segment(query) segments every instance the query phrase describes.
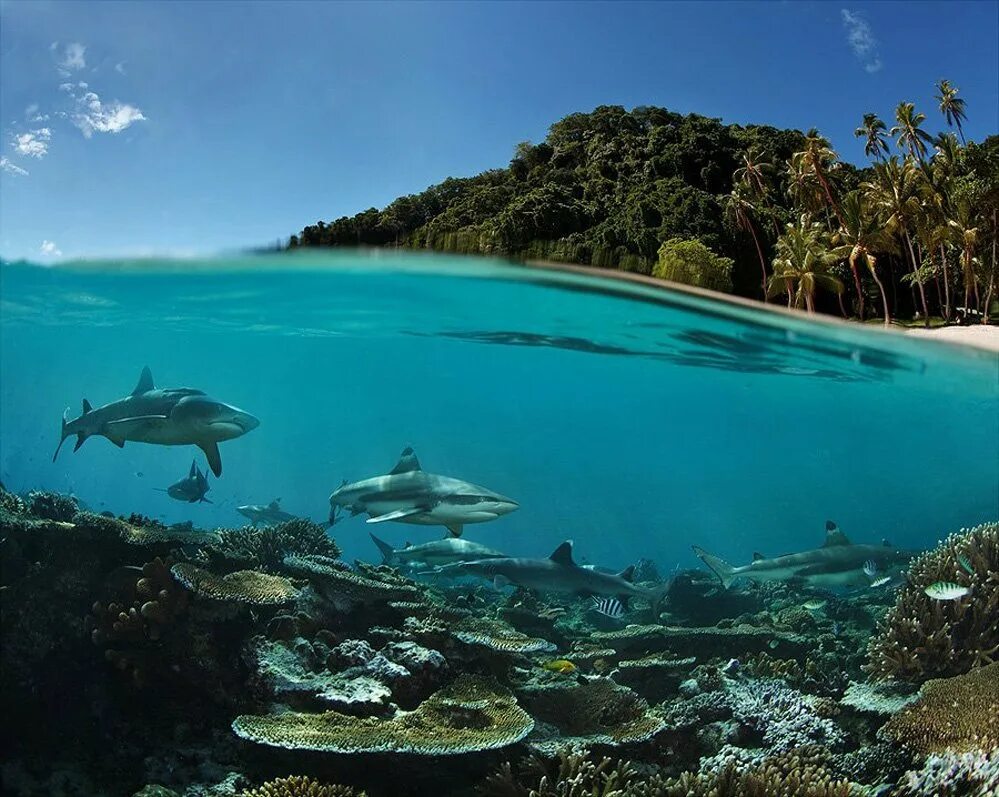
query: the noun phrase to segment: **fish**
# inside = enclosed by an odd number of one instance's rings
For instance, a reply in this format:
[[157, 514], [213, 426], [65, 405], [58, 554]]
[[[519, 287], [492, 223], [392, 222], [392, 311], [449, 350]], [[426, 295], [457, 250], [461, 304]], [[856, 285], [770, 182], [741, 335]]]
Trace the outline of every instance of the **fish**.
[[561, 674], [571, 674], [577, 671], [577, 666], [571, 661], [564, 659], [557, 659], [542, 664], [541, 667], [546, 670]]
[[970, 575], [975, 575], [975, 572], [970, 562], [966, 556], [962, 554], [958, 554], [956, 558], [961, 567]]
[[370, 532], [369, 535], [382, 554], [382, 564], [408, 570], [422, 570], [428, 568], [436, 568], [457, 562], [505, 557], [503, 553], [471, 541], [451, 536], [442, 539], [415, 545], [408, 543], [401, 549], [396, 549]]
[[613, 619], [620, 619], [624, 613], [624, 608], [620, 601], [614, 598], [604, 597], [601, 598], [593, 597], [594, 610], [597, 612]]
[[878, 567], [876, 562], [872, 560], [867, 560], [864, 564], [863, 569], [864, 573], [870, 578], [874, 578], [878, 571]]
[[202, 502], [213, 503], [205, 497], [210, 489], [207, 478], [207, 473], [203, 474], [197, 466], [196, 460], [192, 462], [188, 476], [179, 480], [164, 490], [160, 488], [154, 488], [166, 492], [172, 499], [192, 503]]
[[202, 449], [214, 476], [221, 477], [222, 465], [218, 443], [240, 437], [258, 427], [260, 422], [256, 417], [234, 406], [210, 397], [200, 390], [189, 388], [156, 389], [150, 369], [147, 365], [142, 371], [135, 389], [127, 396], [94, 409], [87, 399], [83, 399], [81, 415], [70, 421], [68, 408], [63, 415], [60, 441], [53, 456], [55, 461], [65, 440], [72, 435], [78, 436], [73, 451], [78, 450], [89, 437], [102, 435], [120, 448], [128, 441], [162, 445], [195, 445]]
[[615, 597], [625, 599], [639, 597], [650, 602], [656, 615], [660, 604], [668, 594], [671, 583], [652, 589], [632, 584], [634, 565], [615, 575], [578, 566], [573, 558], [573, 542], [568, 540], [558, 546], [548, 558], [540, 559], [512, 557], [492, 558], [456, 563], [439, 568], [439, 572], [453, 572], [475, 576], [492, 581], [497, 589], [511, 584], [552, 593]]
[[962, 598], [970, 593], [970, 589], [955, 583], [938, 581], [925, 588], [924, 593], [929, 597], [935, 600], [946, 601], [956, 600]]
[[885, 576], [874, 579], [869, 586], [873, 589], [879, 588], [893, 581], [893, 578], [890, 576]]
[[818, 611], [827, 605], [827, 601], [823, 599], [809, 599], [802, 604], [804, 608], [810, 611]]
[[693, 551], [715, 574], [726, 589], [738, 578], [743, 577], [758, 581], [776, 581], [823, 589], [868, 586], [868, 577], [864, 571], [865, 562], [874, 562], [881, 571], [903, 568], [918, 553], [887, 545], [853, 544], [832, 520], [826, 522], [826, 543], [820, 548], [768, 559], [757, 553], [750, 564], [737, 567], [695, 545]]
[[341, 485], [330, 496], [330, 524], [334, 522], [339, 508], [347, 509], [354, 515], [365, 513], [369, 515], [367, 523], [378, 523], [390, 521], [422, 525], [442, 525], [455, 537], [461, 537], [464, 525], [489, 521], [515, 511], [519, 505], [511, 499], [480, 486], [455, 478], [429, 473], [423, 470], [412, 447], [407, 447], [393, 469], [387, 474]]
[[261, 524], [270, 526], [297, 519], [295, 516], [280, 509], [280, 497], [265, 505], [245, 505], [236, 507], [236, 511], [250, 519], [253, 525]]

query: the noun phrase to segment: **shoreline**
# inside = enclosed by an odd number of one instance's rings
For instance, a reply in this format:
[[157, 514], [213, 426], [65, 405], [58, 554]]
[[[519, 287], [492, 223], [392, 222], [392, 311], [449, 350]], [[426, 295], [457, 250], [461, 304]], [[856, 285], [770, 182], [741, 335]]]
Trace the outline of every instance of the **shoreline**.
[[928, 329], [919, 327], [907, 328], [905, 333], [930, 338], [935, 338], [999, 353], [999, 326], [977, 324], [968, 326], [946, 326]]

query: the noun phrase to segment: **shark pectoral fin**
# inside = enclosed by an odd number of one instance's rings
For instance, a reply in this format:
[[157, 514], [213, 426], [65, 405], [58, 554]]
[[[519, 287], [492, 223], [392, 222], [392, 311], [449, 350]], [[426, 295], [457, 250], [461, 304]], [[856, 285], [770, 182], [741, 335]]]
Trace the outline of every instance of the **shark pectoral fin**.
[[212, 441], [198, 444], [199, 448], [204, 452], [210, 468], [216, 477], [220, 477], [222, 472], [222, 465], [220, 453], [216, 442]]
[[210, 499], [208, 499], [205, 497], [200, 498], [201, 502], [212, 504], [214, 502]]
[[445, 528], [446, 527], [450, 533], [451, 537], [458, 538], [462, 536], [463, 530], [463, 524], [456, 524], [446, 524]]
[[84, 443], [88, 439], [88, 435], [82, 432], [80, 432], [77, 437], [77, 440], [75, 444], [73, 449], [74, 453], [79, 450], [79, 449]]
[[414, 515], [420, 514], [426, 511], [424, 508], [417, 507], [413, 508], [396, 510], [382, 515], [369, 517], [366, 522], [369, 523], [379, 523], [389, 521], [401, 520]]

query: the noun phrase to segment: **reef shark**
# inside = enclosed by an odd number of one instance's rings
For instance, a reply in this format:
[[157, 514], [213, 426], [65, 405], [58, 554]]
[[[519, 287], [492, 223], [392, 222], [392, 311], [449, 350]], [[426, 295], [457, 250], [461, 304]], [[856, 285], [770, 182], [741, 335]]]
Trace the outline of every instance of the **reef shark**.
[[193, 461], [188, 476], [172, 484], [164, 490], [171, 498], [191, 503], [202, 502], [213, 503], [205, 497], [210, 488], [208, 484], [207, 475], [202, 473], [198, 468], [196, 462]]
[[269, 505], [251, 505], [237, 506], [236, 510], [241, 514], [251, 520], [254, 526], [260, 523], [266, 525], [275, 525], [297, 519], [295, 516], [280, 509], [280, 498], [276, 498]]
[[460, 537], [465, 524], [490, 521], [518, 509], [518, 504], [512, 500], [485, 488], [459, 479], [424, 472], [412, 448], [406, 447], [395, 467], [387, 474], [352, 483], [344, 483], [332, 493], [329, 500], [331, 508], [330, 523], [334, 523], [337, 507], [347, 508], [353, 515], [364, 513], [369, 514], [368, 523], [391, 521], [422, 525], [441, 525], [446, 527], [454, 537]]
[[503, 557], [506, 555], [482, 545], [467, 540], [451, 537], [416, 545], [407, 543], [403, 549], [396, 549], [373, 534], [369, 534], [383, 556], [382, 564], [409, 570], [417, 570], [425, 568], [439, 568], [452, 563]]
[[94, 409], [87, 399], [83, 400], [82, 415], [69, 421], [67, 409], [63, 416], [61, 438], [53, 458], [54, 462], [64, 442], [69, 436], [76, 435], [75, 453], [90, 436], [104, 436], [120, 448], [128, 441], [164, 445], [196, 445], [204, 451], [211, 469], [217, 478], [223, 469], [217, 443], [239, 437], [259, 426], [259, 420], [245, 411], [207, 396], [203, 391], [190, 388], [156, 389], [148, 366], [143, 369], [137, 385], [130, 395]]
[[473, 575], [489, 580], [498, 588], [511, 584], [541, 591], [588, 596], [610, 596], [624, 599], [637, 597], [650, 601], [657, 616], [658, 606], [669, 591], [670, 585], [650, 589], [632, 583], [634, 565], [618, 573], [610, 573], [577, 565], [573, 558], [573, 541], [565, 541], [546, 559], [507, 557], [483, 559], [451, 564], [438, 568], [435, 573], [455, 573]]
[[726, 590], [736, 578], [743, 577], [759, 581], [782, 581], [822, 589], [869, 586], [872, 578], [865, 571], [865, 564], [872, 563], [876, 570], [884, 574], [904, 567], [917, 553], [896, 548], [885, 542], [879, 545], [852, 543], [833, 521], [826, 521], [826, 543], [820, 548], [768, 559], [757, 552], [749, 565], [733, 566], [721, 558], [708, 553], [698, 546], [692, 546], [695, 554], [718, 576]]

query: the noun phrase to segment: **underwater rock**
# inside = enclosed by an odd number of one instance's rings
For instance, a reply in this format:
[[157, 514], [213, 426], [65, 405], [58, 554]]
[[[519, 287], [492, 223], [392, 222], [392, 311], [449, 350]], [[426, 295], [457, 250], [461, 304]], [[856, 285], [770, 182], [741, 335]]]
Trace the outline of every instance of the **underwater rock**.
[[265, 716], [239, 715], [231, 726], [238, 736], [252, 742], [295, 750], [310, 750], [345, 754], [389, 752], [436, 756], [455, 755], [504, 747], [522, 740], [534, 726], [534, 720], [519, 707], [511, 694], [493, 681], [463, 674], [453, 685], [434, 694], [413, 711], [399, 711], [392, 719], [359, 718], [332, 711], [316, 714], [291, 712]]
[[[874, 678], [904, 680], [920, 683], [930, 678], [958, 675], [999, 660], [999, 561], [999, 523], [989, 523], [953, 534], [935, 548], [918, 556], [910, 565], [906, 582], [898, 591], [895, 604], [885, 616], [876, 635], [869, 642], [866, 669]], [[935, 600], [924, 593], [928, 586], [940, 580], [968, 588], [969, 594], [957, 600], [947, 601]]]
[[171, 569], [174, 578], [187, 589], [199, 596], [217, 601], [257, 605], [271, 605], [288, 603], [296, 599], [300, 592], [287, 578], [251, 570], [238, 571], [221, 577], [209, 571], [189, 563], [177, 563]]
[[949, 750], [956, 752], [991, 752], [999, 748], [999, 662], [959, 676], [928, 681], [924, 684], [916, 701], [891, 717], [879, 732], [886, 739], [922, 754], [937, 753]]

